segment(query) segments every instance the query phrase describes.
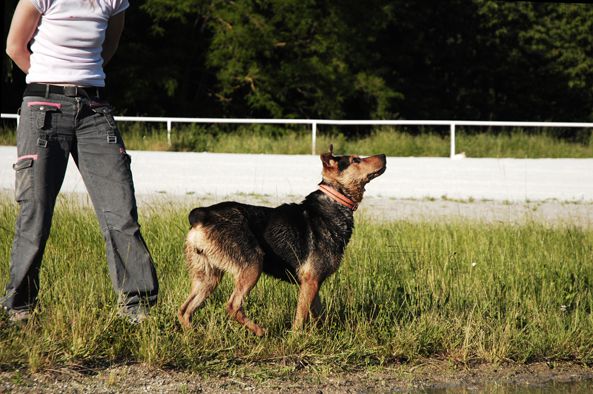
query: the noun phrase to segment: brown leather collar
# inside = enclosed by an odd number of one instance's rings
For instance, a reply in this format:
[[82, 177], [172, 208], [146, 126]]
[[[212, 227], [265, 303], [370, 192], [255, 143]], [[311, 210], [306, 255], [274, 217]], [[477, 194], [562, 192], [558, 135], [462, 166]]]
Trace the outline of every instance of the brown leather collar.
[[324, 184], [319, 184], [319, 188], [322, 192], [335, 201], [345, 206], [354, 211], [358, 208], [358, 204], [338, 191], [332, 187]]

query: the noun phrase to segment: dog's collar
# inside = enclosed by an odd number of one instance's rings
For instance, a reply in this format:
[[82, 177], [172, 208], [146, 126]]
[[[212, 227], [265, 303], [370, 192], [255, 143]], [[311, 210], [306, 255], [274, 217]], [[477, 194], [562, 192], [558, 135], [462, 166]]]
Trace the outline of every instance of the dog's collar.
[[348, 208], [355, 212], [358, 207], [358, 204], [338, 191], [332, 187], [324, 184], [319, 184], [319, 188], [322, 192], [335, 201]]

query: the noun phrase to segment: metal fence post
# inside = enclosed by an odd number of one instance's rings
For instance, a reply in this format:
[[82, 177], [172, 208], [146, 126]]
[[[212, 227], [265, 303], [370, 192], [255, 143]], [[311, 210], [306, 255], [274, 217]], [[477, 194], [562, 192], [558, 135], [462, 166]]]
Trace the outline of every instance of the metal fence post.
[[455, 123], [451, 123], [450, 126], [450, 158], [453, 158], [455, 155], [456, 148], [455, 139]]
[[312, 155], [315, 155], [316, 153], [316, 138], [317, 128], [317, 124], [316, 122], [312, 122]]
[[167, 137], [168, 145], [170, 146], [172, 145], [171, 140], [171, 136], [172, 122], [169, 118], [167, 121]]

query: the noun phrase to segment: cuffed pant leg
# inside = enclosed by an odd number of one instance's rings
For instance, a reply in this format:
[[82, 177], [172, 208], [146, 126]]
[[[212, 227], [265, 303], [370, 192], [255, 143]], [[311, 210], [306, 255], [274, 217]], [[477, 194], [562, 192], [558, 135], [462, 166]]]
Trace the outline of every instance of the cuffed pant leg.
[[3, 306], [9, 309], [20, 310], [31, 309], [35, 306], [39, 289], [39, 275], [41, 262], [49, 232], [53, 207], [36, 201], [20, 201], [20, 208], [16, 223], [11, 257], [9, 282], [6, 287], [6, 295], [2, 301]]

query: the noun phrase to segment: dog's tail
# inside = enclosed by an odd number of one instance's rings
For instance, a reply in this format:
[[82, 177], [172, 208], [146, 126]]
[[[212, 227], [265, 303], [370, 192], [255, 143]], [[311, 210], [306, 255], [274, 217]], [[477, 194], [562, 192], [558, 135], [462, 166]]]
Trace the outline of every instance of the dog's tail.
[[206, 210], [202, 208], [196, 208], [192, 209], [188, 216], [188, 219], [191, 227], [193, 227], [197, 224], [203, 223], [205, 218], [207, 214]]

